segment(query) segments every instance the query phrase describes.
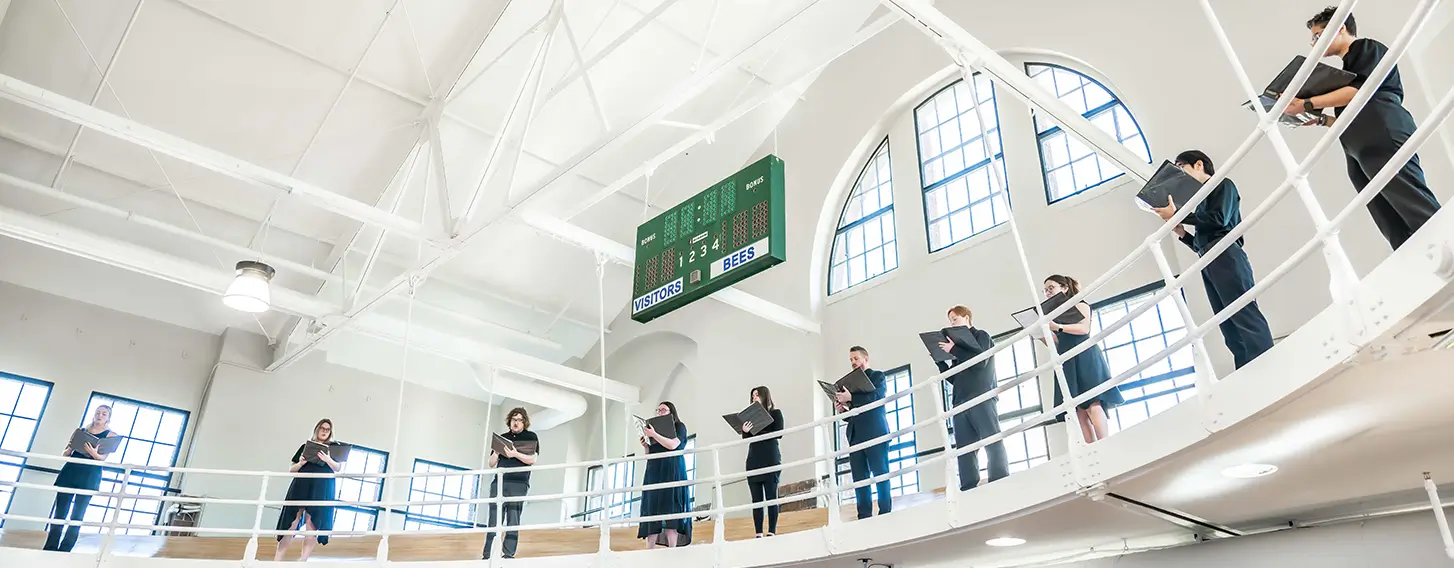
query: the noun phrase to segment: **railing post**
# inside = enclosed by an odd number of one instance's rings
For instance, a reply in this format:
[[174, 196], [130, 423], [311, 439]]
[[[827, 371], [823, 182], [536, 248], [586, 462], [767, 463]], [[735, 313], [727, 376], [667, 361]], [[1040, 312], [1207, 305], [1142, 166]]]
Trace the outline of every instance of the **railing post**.
[[955, 449], [955, 444], [948, 425], [952, 417], [949, 413], [951, 403], [946, 402], [946, 397], [942, 396], [944, 391], [944, 386], [941, 382], [937, 396], [930, 397], [935, 400], [935, 405], [943, 419], [939, 421], [939, 429], [944, 440], [944, 449], [946, 457], [944, 468], [944, 478], [946, 502], [949, 518], [954, 519], [957, 515], [958, 493], [957, 486], [953, 484], [958, 480], [958, 472], [957, 457], [953, 455]]
[[504, 535], [500, 528], [505, 525], [505, 518], [504, 487], [502, 474], [498, 469], [493, 475], [491, 498], [499, 499], [501, 500], [487, 505], [487, 509], [490, 513], [487, 518], [490, 525], [488, 534], [494, 535], [490, 543], [490, 565], [495, 566], [503, 550], [503, 541]]
[[1432, 480], [1430, 472], [1424, 472], [1424, 486], [1429, 497], [1435, 518], [1445, 549], [1446, 554], [1449, 558], [1454, 559], [1454, 535], [1452, 535], [1446, 516], [1443, 510], [1443, 505], [1438, 493], [1437, 487]]
[[[1162, 275], [1165, 286], [1174, 290], [1171, 295], [1182, 318], [1184, 328], [1189, 333], [1193, 329], [1194, 321], [1183, 294], [1175, 288], [1175, 276], [1172, 271], [1161, 241], [1147, 242], [1147, 247], [1150, 251]], [[1211, 395], [1211, 386], [1217, 381], [1206, 347], [1203, 337], [1195, 337], [1193, 341], [1194, 371], [1194, 382], [1199, 396], [1204, 400]]]
[[106, 526], [106, 534], [103, 539], [98, 554], [98, 563], [103, 563], [110, 554], [114, 544], [115, 534], [119, 521], [119, 515], [123, 507], [127, 488], [132, 472], [131, 466], [123, 466], [123, 474], [117, 496], [110, 498], [115, 499], [115, 505], [112, 509], [111, 514]]
[[266, 499], [267, 491], [269, 486], [270, 476], [268, 473], [264, 473], [262, 477], [258, 498], [255, 509], [255, 517], [252, 532], [245, 548], [243, 560], [244, 564], [250, 566], [256, 563], [256, 558], [259, 546], [258, 539], [264, 507], [263, 503]]
[[[826, 482], [827, 490], [825, 504], [827, 508], [827, 524], [831, 527], [841, 524], [841, 516], [842, 496], [838, 488], [837, 477], [838, 473], [837, 466], [837, 458], [834, 452], [830, 451], [827, 455], [828, 464]], [[832, 441], [836, 438], [836, 422], [828, 422], [823, 425], [830, 434], [830, 443], [825, 447], [834, 448]]]
[[610, 505], [612, 498], [618, 489], [612, 487], [613, 483], [607, 479], [610, 473], [610, 463], [603, 463], [602, 468], [603, 487], [609, 491], [602, 495], [599, 510], [600, 516], [599, 553], [604, 555], [610, 552]]
[[712, 455], [715, 475], [714, 488], [714, 497], [715, 503], [713, 507], [716, 511], [714, 515], [713, 543], [719, 545], [725, 544], [725, 506], [723, 484], [721, 477], [723, 471], [720, 452], [718, 448], [712, 448]]

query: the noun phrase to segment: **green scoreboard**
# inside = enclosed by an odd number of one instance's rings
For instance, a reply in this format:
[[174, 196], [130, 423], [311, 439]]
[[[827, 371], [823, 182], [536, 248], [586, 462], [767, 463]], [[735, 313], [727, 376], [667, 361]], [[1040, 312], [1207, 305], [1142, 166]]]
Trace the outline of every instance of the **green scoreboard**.
[[773, 266], [785, 261], [784, 164], [777, 156], [768, 155], [638, 227], [632, 297], [632, 320], [645, 323]]

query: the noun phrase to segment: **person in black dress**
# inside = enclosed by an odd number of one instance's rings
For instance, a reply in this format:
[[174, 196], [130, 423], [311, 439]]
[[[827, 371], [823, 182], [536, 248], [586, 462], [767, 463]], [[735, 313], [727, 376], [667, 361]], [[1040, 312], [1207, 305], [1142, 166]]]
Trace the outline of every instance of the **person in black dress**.
[[[1073, 399], [1111, 379], [1109, 366], [1099, 345], [1094, 345], [1062, 364], [1066, 381]], [[1125, 401], [1117, 388], [1111, 388], [1097, 397], [1077, 404], [1076, 412], [1086, 444], [1090, 444], [1109, 435], [1109, 427], [1106, 411]], [[1048, 324], [1053, 336], [1058, 353], [1064, 353], [1087, 340], [1091, 331], [1091, 316], [1089, 304], [1081, 302], [1071, 308], [1079, 311], [1084, 318], [1076, 324], [1059, 324], [1052, 321]], [[1079, 284], [1075, 279], [1061, 275], [1051, 275], [1044, 283], [1043, 291], [1047, 299], [1061, 292], [1069, 299], [1080, 292]], [[1055, 381], [1054, 404], [1058, 407], [1063, 401], [1059, 380]], [[1056, 421], [1063, 421], [1066, 414], [1059, 414]]]
[[[503, 483], [503, 497], [525, 496], [528, 492], [531, 473], [527, 467], [535, 465], [539, 451], [539, 440], [537, 435], [529, 430], [530, 420], [525, 408], [516, 407], [507, 414], [505, 421], [509, 431], [500, 436], [517, 445], [515, 449], [507, 447], [503, 456], [492, 451], [489, 458], [489, 468], [521, 468], [517, 471], [502, 474], [498, 477]], [[518, 526], [523, 512], [524, 501], [516, 501], [503, 503], [503, 518], [505, 526]], [[502, 548], [504, 558], [515, 558], [518, 541], [518, 531], [507, 531], [503, 539]], [[483, 559], [489, 559], [495, 536], [494, 532], [486, 533]], [[497, 525], [497, 504], [488, 505], [488, 523], [491, 528]], [[494, 497], [499, 494], [498, 482], [491, 480], [489, 496]]]
[[[638, 529], [638, 538], [646, 539], [648, 548], [654, 548], [660, 541], [670, 547], [684, 546], [690, 543], [691, 527], [691, 517], [641, 522]], [[658, 416], [672, 415], [675, 419], [675, 432], [659, 433], [647, 425], [640, 440], [648, 454], [671, 452], [680, 448], [688, 439], [688, 432], [673, 403], [666, 401], [659, 404], [656, 410]], [[689, 507], [689, 488], [685, 485], [674, 487], [642, 490], [640, 516], [666, 515], [687, 512]], [[684, 457], [678, 456], [648, 459], [642, 484], [648, 486], [654, 484], [688, 480]]]
[[[68, 463], [63, 465], [54, 483], [57, 488], [97, 491], [101, 481], [102, 469], [99, 463]], [[60, 491], [56, 495], [52, 518], [58, 520], [82, 521], [93, 496]], [[42, 550], [70, 552], [76, 544], [80, 529], [80, 525], [51, 524], [48, 528], [48, 535]], [[87, 432], [99, 438], [106, 438], [114, 434], [109, 429], [111, 406], [101, 405], [94, 410], [91, 422], [86, 428]], [[81, 448], [66, 447], [63, 455], [72, 458], [104, 461], [106, 457], [95, 446], [88, 444]]]
[[[749, 446], [746, 461], [746, 471], [779, 465], [782, 461], [779, 441], [781, 437], [773, 437], [752, 442]], [[774, 421], [756, 435], [750, 433], [754, 426], [751, 421], [744, 422], [741, 436], [745, 439], [766, 435], [783, 430], [783, 416], [780, 410], [776, 409], [773, 403], [770, 391], [767, 386], [757, 386], [750, 393], [751, 401], [762, 405], [769, 413]], [[750, 493], [754, 503], [777, 499], [781, 470], [749, 475], [747, 479]], [[756, 537], [773, 536], [776, 530], [780, 507], [775, 504], [766, 507], [768, 524], [766, 533], [763, 529], [764, 512], [762, 507], [753, 509], [753, 515]]]
[[[1399, 70], [1395, 65], [1380, 85], [1373, 86], [1376, 92], [1339, 139], [1345, 152], [1348, 175], [1356, 190], [1361, 191], [1409, 139], [1418, 126], [1403, 104], [1403, 89]], [[1378, 229], [1396, 250], [1440, 209], [1440, 203], [1429, 188], [1416, 153], [1402, 167], [1383, 189], [1367, 206]], [[1357, 37], [1357, 22], [1350, 13], [1324, 55], [1341, 57], [1343, 69], [1357, 75], [1350, 86], [1305, 100], [1294, 98], [1286, 109], [1287, 114], [1313, 113], [1333, 107], [1335, 116], [1321, 115], [1306, 125], [1332, 126], [1357, 94], [1388, 51], [1388, 47], [1374, 39]], [[1326, 32], [1336, 8], [1328, 7], [1306, 22], [1314, 43]]]
[[[276, 530], [285, 531], [322, 531], [333, 530], [334, 510], [333, 506], [307, 505], [284, 505]], [[337, 499], [334, 478], [309, 477], [292, 479], [285, 497], [285, 501], [332, 501]], [[300, 446], [291, 459], [290, 472], [305, 473], [336, 473], [342, 469], [342, 464], [333, 460], [327, 451], [318, 451], [312, 456], [303, 456], [305, 444]], [[333, 423], [325, 417], [315, 425], [312, 441], [329, 446], [338, 445], [333, 436]], [[304, 537], [300, 560], [307, 561], [318, 544], [327, 545], [329, 537], [325, 535]], [[291, 535], [279, 535], [274, 561], [282, 561], [287, 549], [295, 537]]]
[[[947, 310], [946, 317], [951, 327], [961, 327], [970, 332], [961, 338], [948, 338], [939, 344], [940, 348], [954, 357], [947, 361], [936, 361], [937, 369], [944, 372], [981, 354], [995, 346], [992, 337], [986, 332], [972, 326], [972, 313], [966, 306], [960, 305]], [[997, 396], [951, 416], [955, 449], [962, 448], [1001, 432], [997, 407]], [[957, 406], [993, 390], [997, 385], [994, 356], [987, 359], [946, 379], [952, 385], [951, 404]], [[985, 446], [989, 483], [1009, 475], [1007, 452], [1003, 440]], [[977, 486], [980, 480], [977, 451], [963, 454], [957, 457], [960, 491], [967, 491]]]

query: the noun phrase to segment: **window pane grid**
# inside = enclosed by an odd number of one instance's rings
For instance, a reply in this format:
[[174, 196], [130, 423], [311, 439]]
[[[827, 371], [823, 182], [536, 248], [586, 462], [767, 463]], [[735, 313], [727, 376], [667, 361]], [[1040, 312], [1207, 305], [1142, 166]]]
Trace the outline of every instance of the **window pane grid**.
[[[1038, 379], [1029, 379], [998, 396], [997, 408], [1001, 430], [1015, 426], [1039, 414], [1042, 410]], [[1038, 425], [1003, 439], [1009, 459], [1009, 468], [1012, 473], [1033, 467], [1049, 460], [1046, 429], [1044, 425]], [[1034, 346], [1031, 337], [1026, 337], [998, 353], [994, 356], [998, 383], [1003, 384], [1021, 373], [1032, 370], [1037, 364]], [[945, 381], [943, 388], [945, 409], [953, 408], [951, 386]], [[988, 460], [979, 460], [982, 479], [988, 479]], [[953, 420], [947, 420], [951, 439], [953, 435]], [[1013, 332], [1001, 336], [1011, 336]]]
[[[111, 405], [110, 431], [124, 438], [118, 449], [106, 458], [108, 464], [175, 466], [178, 452], [189, 416], [188, 411], [93, 392], [80, 426], [86, 427], [98, 406]], [[163, 508], [162, 501], [153, 499], [94, 497], [84, 517], [87, 522], [109, 522], [113, 509], [118, 511], [116, 521], [121, 524], [158, 525]], [[120, 469], [104, 468], [100, 492], [116, 492], [128, 495], [160, 497], [170, 488], [171, 473], [133, 472], [125, 486], [121, 487], [124, 475]], [[120, 529], [117, 534], [134, 535], [151, 535], [153, 531], [145, 529]], [[82, 533], [99, 534], [103, 527], [92, 526], [80, 528]]]
[[[910, 431], [889, 441], [889, 472], [898, 471], [917, 463], [917, 440], [914, 432]], [[885, 406], [888, 427], [891, 432], [912, 426], [914, 422], [913, 395], [909, 394], [894, 401]], [[885, 372], [885, 397], [907, 390], [913, 385], [908, 365]], [[914, 471], [890, 479], [891, 495], [898, 496], [919, 492], [919, 473]], [[836, 459], [840, 486], [853, 483], [847, 456]], [[835, 449], [850, 447], [846, 435], [846, 422], [838, 421]], [[856, 501], [855, 491], [844, 491], [842, 503], [851, 503]]]
[[[1149, 163], [1151, 159], [1148, 145], [1143, 134], [1124, 104], [1107, 89], [1094, 80], [1080, 73], [1054, 65], [1028, 64], [1025, 69], [1030, 77], [1088, 120]], [[1052, 203], [1124, 175], [1120, 169], [1067, 133], [1052, 118], [1035, 113], [1034, 117], [1045, 179], [1048, 202]]]
[[[18, 452], [29, 452], [32, 448], [35, 432], [41, 419], [53, 385], [47, 382], [4, 373], [0, 373], [0, 448]], [[13, 483], [18, 482], [27, 460], [23, 458], [8, 456], [0, 456], [0, 480]], [[0, 512], [8, 513], [15, 489], [11, 486], [0, 486]], [[0, 528], [5, 521], [0, 518]]]
[[[343, 477], [336, 480], [336, 499], [343, 501], [380, 501], [382, 494], [383, 478], [351, 478]], [[345, 531], [367, 531], [376, 529], [379, 507], [363, 505], [338, 507], [335, 514], [334, 530]], [[389, 453], [361, 446], [355, 445], [351, 449], [347, 460], [343, 465], [342, 473], [359, 474], [386, 472]]]
[[[920, 171], [930, 252], [936, 252], [1008, 221], [1009, 203], [1000, 181], [1005, 179], [1002, 147], [993, 84], [981, 75], [975, 75], [980, 100], [974, 101], [974, 90], [963, 79], [939, 92], [919, 106], [915, 111], [916, 128], [919, 133]], [[976, 105], [988, 105], [982, 130]], [[991, 167], [1000, 170], [997, 177]]]
[[829, 290], [830, 295], [867, 281], [897, 268], [896, 232], [893, 205], [891, 171], [887, 140], [885, 140], [864, 167], [844, 208], [836, 234], [830, 259]]
[[[685, 462], [686, 480], [694, 480], [697, 472], [697, 456], [693, 453], [688, 453], [683, 456]], [[687, 486], [689, 495], [688, 506], [688, 510], [692, 510], [695, 506], [695, 484]], [[688, 450], [695, 449], [696, 435], [694, 434], [688, 437], [683, 449]]]
[[[1108, 416], [1114, 432], [1128, 428], [1195, 396], [1192, 348], [1189, 344], [1129, 379], [1119, 389], [1126, 402], [1113, 409]], [[1187, 329], [1175, 306], [1174, 298], [1168, 297], [1124, 327], [1110, 334], [1100, 344], [1114, 377], [1150, 358], [1184, 336]], [[1099, 333], [1104, 326], [1112, 325], [1149, 300], [1156, 290], [1136, 294], [1129, 298], [1112, 300], [1095, 306], [1092, 316], [1092, 333]]]
[[[467, 471], [467, 468], [415, 459], [413, 473], [435, 474], [410, 478], [409, 498], [411, 502], [473, 499], [478, 496], [476, 475], [448, 474], [455, 471]], [[417, 530], [435, 528], [474, 528], [475, 505], [452, 503], [436, 505], [410, 505], [406, 511], [405, 530]]]
[[[605, 467], [595, 465], [587, 470], [587, 486], [589, 491], [608, 489], [623, 489], [632, 487], [635, 476], [635, 462], [620, 462], [609, 464]], [[603, 514], [605, 519], [622, 519], [631, 517], [634, 500], [628, 490], [604, 496], [593, 496], [586, 499], [586, 520], [602, 520]]]

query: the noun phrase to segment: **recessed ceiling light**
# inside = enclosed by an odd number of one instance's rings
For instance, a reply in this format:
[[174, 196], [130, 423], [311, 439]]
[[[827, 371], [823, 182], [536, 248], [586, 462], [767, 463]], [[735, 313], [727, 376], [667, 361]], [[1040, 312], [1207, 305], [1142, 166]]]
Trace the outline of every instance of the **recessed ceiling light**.
[[1266, 476], [1274, 473], [1278, 471], [1278, 467], [1274, 465], [1264, 464], [1249, 463], [1227, 468], [1222, 471], [1222, 475], [1229, 478], [1238, 479], [1248, 479]]
[[986, 545], [996, 547], [1010, 547], [1022, 545], [1026, 543], [1024, 539], [1012, 537], [998, 537], [986, 541]]

